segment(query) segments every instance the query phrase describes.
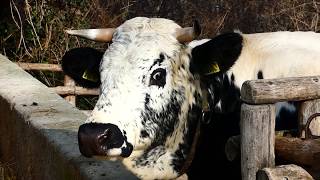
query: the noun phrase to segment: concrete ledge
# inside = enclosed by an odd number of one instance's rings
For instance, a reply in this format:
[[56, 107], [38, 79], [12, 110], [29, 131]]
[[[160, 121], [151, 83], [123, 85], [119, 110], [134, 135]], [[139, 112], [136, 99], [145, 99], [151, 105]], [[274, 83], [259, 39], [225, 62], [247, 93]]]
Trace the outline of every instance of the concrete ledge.
[[0, 155], [0, 162], [12, 162], [14, 165], [14, 170], [18, 179], [35, 179], [48, 180], [55, 179], [59, 180], [82, 179], [93, 179], [97, 180], [102, 179], [137, 179], [118, 162], [105, 161], [101, 161], [85, 158], [79, 154], [77, 140], [77, 130], [80, 124], [85, 120], [86, 116], [54, 92], [10, 61], [5, 56], [0, 55]]

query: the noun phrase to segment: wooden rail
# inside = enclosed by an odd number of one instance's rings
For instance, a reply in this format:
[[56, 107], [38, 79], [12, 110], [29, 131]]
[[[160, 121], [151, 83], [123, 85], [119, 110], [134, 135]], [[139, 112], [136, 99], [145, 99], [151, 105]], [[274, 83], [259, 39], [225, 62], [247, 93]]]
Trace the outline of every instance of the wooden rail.
[[35, 70], [52, 71], [56, 71], [54, 72], [58, 71], [61, 72], [62, 70], [61, 66], [57, 64], [51, 64], [35, 63], [18, 63], [20, 62], [16, 63], [22, 68], [25, 70]]
[[[256, 175], [258, 171], [264, 168], [274, 168], [275, 164], [275, 156], [274, 152], [275, 142], [275, 103], [283, 101], [301, 101], [302, 105], [300, 109], [299, 123], [300, 135], [302, 138], [306, 132], [311, 130], [307, 126], [307, 120], [310, 115], [320, 111], [320, 76], [315, 76], [313, 77], [285, 78], [279, 79], [246, 81], [241, 88], [241, 98], [244, 102], [241, 108], [240, 139], [241, 145], [241, 165], [242, 179], [251, 180], [256, 180]], [[320, 134], [320, 130], [316, 128], [312, 133]], [[316, 127], [320, 127], [320, 121], [316, 121]], [[314, 143], [318, 143], [317, 141], [313, 141]]]
[[[70, 76], [64, 75], [64, 86], [50, 87], [50, 88], [55, 90], [58, 94], [64, 96], [64, 97], [67, 101], [75, 106], [76, 104], [76, 96], [79, 95], [99, 95], [99, 89], [90, 89], [77, 86], [76, 87], [76, 83], [69, 77]], [[18, 65], [25, 70], [29, 70], [34, 71], [34, 70], [39, 71], [47, 71], [58, 72], [62, 72], [62, 69], [60, 65], [56, 64], [52, 64], [34, 63], [19, 63], [18, 61], [17, 65]], [[87, 111], [83, 111], [87, 114], [89, 114], [89, 112]]]
[[300, 101], [320, 98], [320, 76], [315, 76], [313, 77], [307, 77], [287, 78], [267, 80], [268, 79], [262, 80], [258, 80], [246, 81], [242, 86], [241, 92], [241, 96], [242, 100], [250, 104], [261, 104], [274, 103], [284, 101]]

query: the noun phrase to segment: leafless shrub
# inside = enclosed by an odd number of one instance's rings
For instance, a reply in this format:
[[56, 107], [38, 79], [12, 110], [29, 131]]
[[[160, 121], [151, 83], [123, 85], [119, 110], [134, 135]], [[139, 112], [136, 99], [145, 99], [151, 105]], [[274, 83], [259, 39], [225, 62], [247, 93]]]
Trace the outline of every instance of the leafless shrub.
[[[239, 30], [245, 33], [286, 30], [299, 30], [303, 31], [310, 30], [318, 32], [320, 28], [319, 15], [320, 2], [316, 0], [271, 0], [267, 1], [239, 0], [214, 0], [210, 1], [204, 0], [162, 0], [156, 1], [146, 0], [142, 1], [132, 0], [59, 0], [55, 1], [41, 0], [9, 0], [6, 17], [0, 20], [0, 53], [4, 54], [14, 61], [25, 62], [31, 62], [52, 63], [59, 64], [62, 57], [67, 50], [75, 47], [86, 46], [94, 47], [101, 50], [105, 50], [108, 46], [108, 44], [93, 42], [66, 35], [63, 30], [68, 29], [90, 28], [105, 27], [115, 27], [119, 25], [127, 19], [138, 16], [157, 17], [168, 18], [174, 20], [183, 26], [191, 26], [194, 19], [200, 20], [203, 32], [200, 38], [209, 38], [223, 32]], [[34, 75], [48, 86], [55, 86], [63, 83], [62, 75], [48, 72], [41, 72], [37, 73], [33, 72]]]

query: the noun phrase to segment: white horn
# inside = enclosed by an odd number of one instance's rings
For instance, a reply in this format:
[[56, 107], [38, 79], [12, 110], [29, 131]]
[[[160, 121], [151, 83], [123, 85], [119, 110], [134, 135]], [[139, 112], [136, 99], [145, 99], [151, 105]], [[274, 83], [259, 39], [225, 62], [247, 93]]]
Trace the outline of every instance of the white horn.
[[200, 35], [201, 31], [200, 25], [199, 25], [198, 21], [194, 21], [193, 27], [191, 27], [181, 28], [176, 30], [175, 35], [177, 39], [180, 43], [189, 42], [193, 40]]
[[75, 35], [81, 37], [91, 40], [102, 42], [108, 42], [112, 41], [112, 37], [114, 32], [115, 32], [115, 28], [108, 28], [104, 29], [90, 29], [72, 30], [66, 30], [65, 32], [71, 35]]

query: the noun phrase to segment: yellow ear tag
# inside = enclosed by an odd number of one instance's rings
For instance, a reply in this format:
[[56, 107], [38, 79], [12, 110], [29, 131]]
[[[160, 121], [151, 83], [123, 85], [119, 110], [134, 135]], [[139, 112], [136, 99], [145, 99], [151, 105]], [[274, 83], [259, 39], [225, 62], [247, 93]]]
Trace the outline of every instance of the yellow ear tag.
[[208, 75], [220, 72], [220, 70], [219, 66], [217, 62], [214, 62], [214, 64], [213, 62], [209, 68], [209, 72], [205, 75]]
[[98, 82], [98, 78], [96, 74], [92, 73], [88, 70], [87, 70], [83, 73], [82, 78], [93, 82]]

